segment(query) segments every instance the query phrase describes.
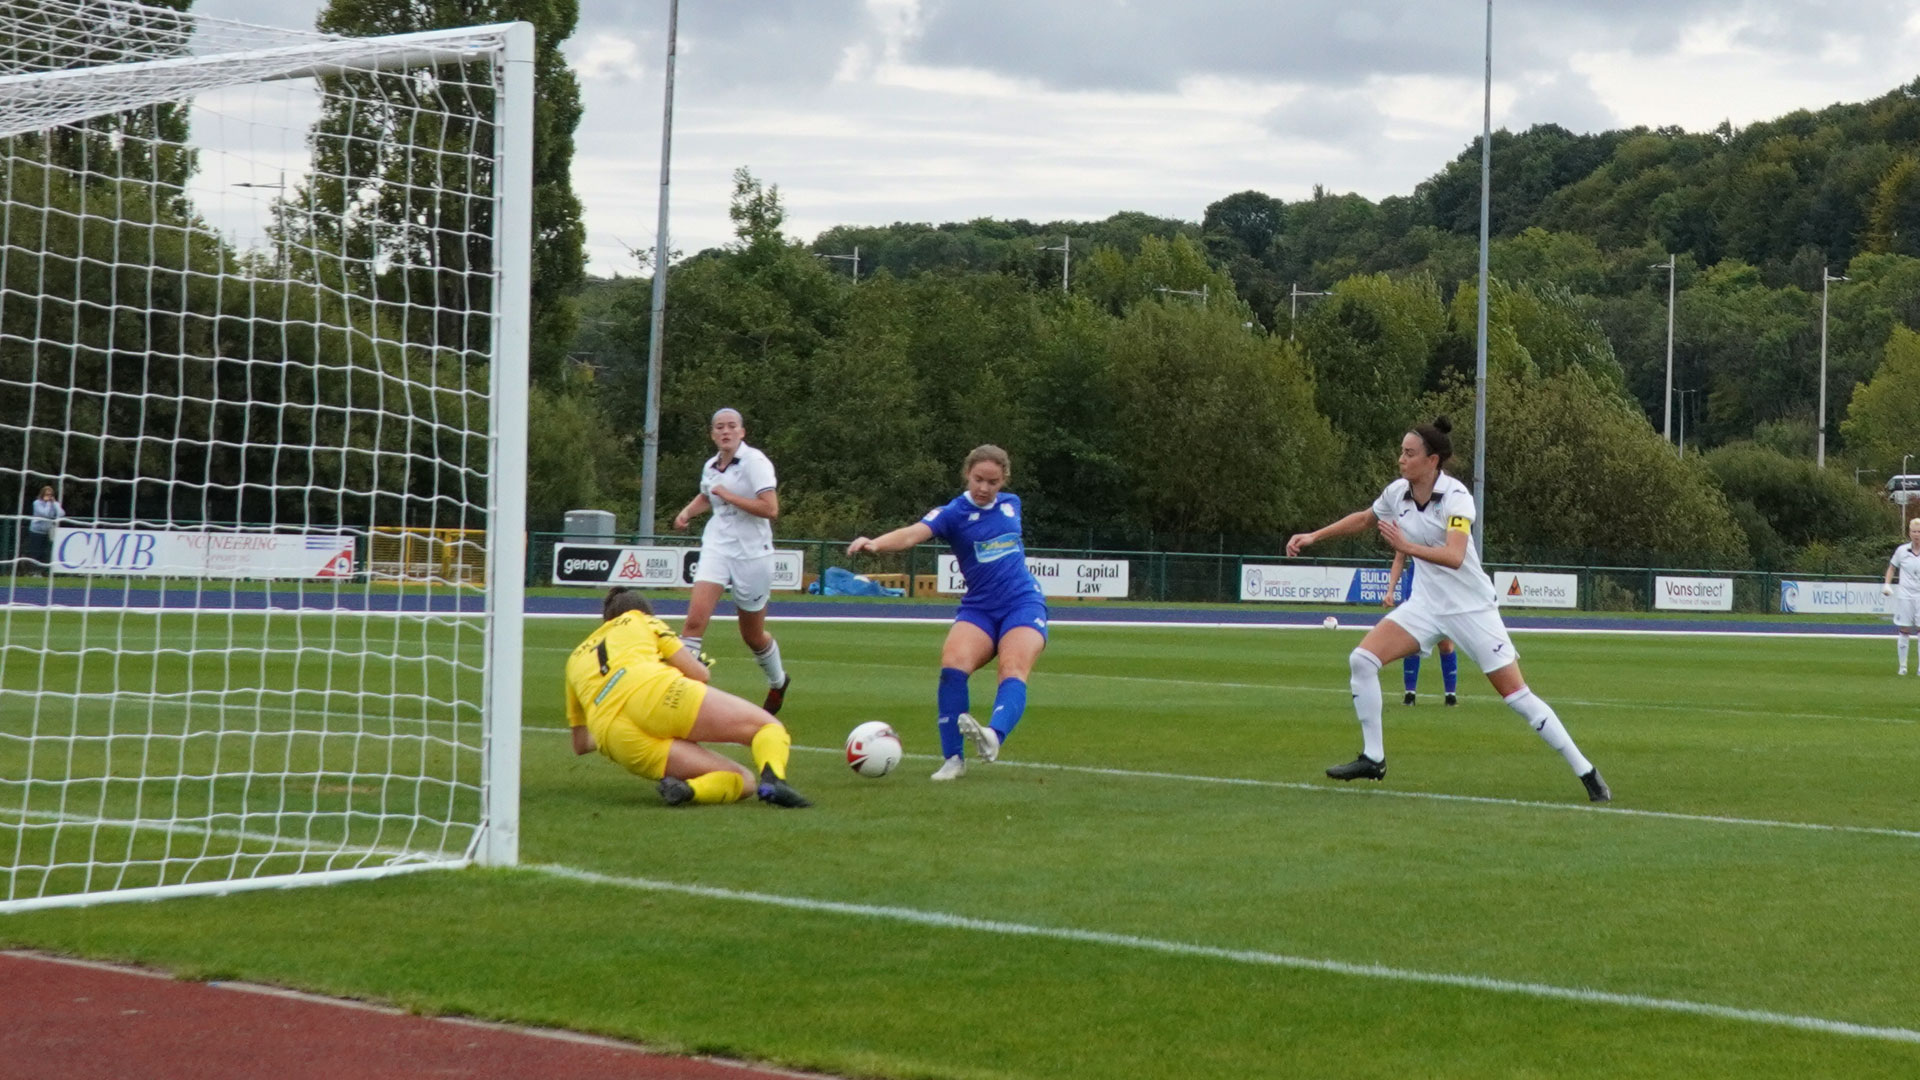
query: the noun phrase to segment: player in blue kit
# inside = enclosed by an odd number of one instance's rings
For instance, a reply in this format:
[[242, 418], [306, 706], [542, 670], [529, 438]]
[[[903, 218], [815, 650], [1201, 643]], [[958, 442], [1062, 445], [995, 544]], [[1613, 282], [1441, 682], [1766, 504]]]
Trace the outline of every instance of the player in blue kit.
[[[950, 545], [965, 581], [965, 592], [942, 651], [938, 696], [938, 726], [944, 762], [930, 779], [951, 781], [965, 775], [964, 741], [972, 741], [982, 761], [992, 762], [1018, 723], [1026, 705], [1028, 675], [1046, 644], [1048, 613], [1044, 595], [1026, 566], [1020, 498], [1003, 490], [1011, 470], [1007, 453], [995, 445], [982, 445], [968, 454], [961, 474], [967, 490], [947, 504], [928, 512], [920, 521], [874, 538], [858, 537], [848, 546], [848, 554], [900, 552], [937, 536]], [[969, 712], [968, 677], [997, 655], [999, 683], [989, 724], [981, 726]]]

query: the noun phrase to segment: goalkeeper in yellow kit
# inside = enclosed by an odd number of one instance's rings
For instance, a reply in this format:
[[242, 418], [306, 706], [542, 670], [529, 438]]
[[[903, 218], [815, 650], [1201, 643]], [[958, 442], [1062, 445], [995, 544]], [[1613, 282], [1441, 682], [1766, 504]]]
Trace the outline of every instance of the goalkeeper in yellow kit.
[[[811, 803], [786, 784], [791, 739], [785, 727], [759, 706], [707, 685], [708, 670], [653, 613], [641, 594], [615, 587], [603, 602], [603, 623], [570, 653], [566, 666], [567, 713], [576, 755], [598, 751], [638, 776], [657, 781], [660, 795], [668, 805], [736, 802], [752, 791], [760, 800], [779, 807], [807, 807]], [[731, 742], [751, 747], [754, 771], [702, 746], [700, 742]]]

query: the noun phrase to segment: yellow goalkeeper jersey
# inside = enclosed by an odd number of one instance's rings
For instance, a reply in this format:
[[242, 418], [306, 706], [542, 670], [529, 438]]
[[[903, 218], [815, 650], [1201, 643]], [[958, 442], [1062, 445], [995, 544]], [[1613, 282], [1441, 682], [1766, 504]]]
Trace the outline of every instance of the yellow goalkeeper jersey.
[[567, 715], [570, 726], [587, 726], [597, 739], [603, 737], [606, 726], [637, 693], [661, 693], [667, 684], [685, 676], [665, 660], [683, 647], [678, 636], [658, 618], [634, 610], [602, 624], [572, 651], [566, 664]]

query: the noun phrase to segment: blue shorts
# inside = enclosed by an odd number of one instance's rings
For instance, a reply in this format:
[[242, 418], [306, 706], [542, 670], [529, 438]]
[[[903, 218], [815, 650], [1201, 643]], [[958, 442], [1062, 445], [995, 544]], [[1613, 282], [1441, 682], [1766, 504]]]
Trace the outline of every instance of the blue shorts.
[[1048, 631], [1048, 608], [1043, 598], [1036, 596], [1029, 599], [1024, 599], [1005, 607], [991, 608], [961, 604], [954, 621], [967, 623], [981, 628], [996, 645], [1006, 633], [1013, 629], [1024, 626], [1038, 631], [1045, 641]]

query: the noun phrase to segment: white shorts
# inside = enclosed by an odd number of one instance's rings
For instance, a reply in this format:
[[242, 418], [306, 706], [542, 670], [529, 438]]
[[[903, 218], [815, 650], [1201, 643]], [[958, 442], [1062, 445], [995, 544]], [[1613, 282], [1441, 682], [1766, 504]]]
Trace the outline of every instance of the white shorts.
[[1907, 597], [1896, 591], [1893, 598], [1892, 609], [1894, 626], [1912, 628], [1920, 624], [1920, 598]]
[[765, 608], [769, 600], [774, 558], [773, 553], [749, 558], [719, 553], [702, 548], [694, 581], [714, 583], [730, 589], [735, 609], [744, 612], [758, 612]]
[[1384, 616], [1412, 636], [1423, 653], [1432, 649], [1442, 637], [1448, 639], [1484, 673], [1491, 673], [1518, 660], [1517, 651], [1496, 607], [1458, 613], [1435, 614], [1417, 601], [1410, 601], [1392, 609]]

